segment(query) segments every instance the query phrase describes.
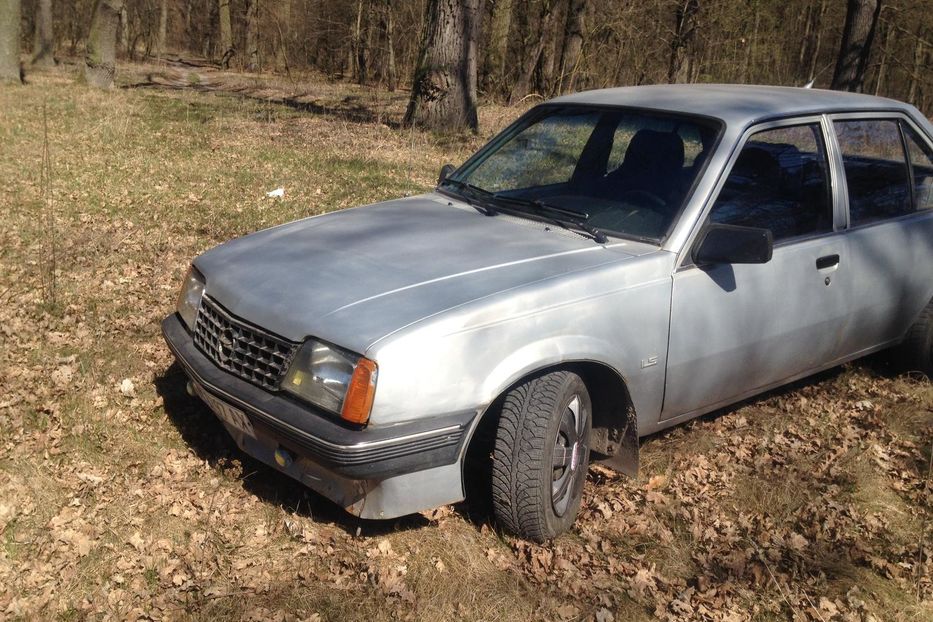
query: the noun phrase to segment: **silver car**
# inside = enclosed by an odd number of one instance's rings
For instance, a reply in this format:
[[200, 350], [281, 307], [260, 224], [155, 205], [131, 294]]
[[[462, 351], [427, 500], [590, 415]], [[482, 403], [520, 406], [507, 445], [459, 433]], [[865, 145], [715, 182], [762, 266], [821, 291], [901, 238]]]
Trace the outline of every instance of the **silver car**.
[[544, 541], [569, 529], [578, 511], [589, 462], [599, 461], [630, 475], [637, 471], [639, 438], [763, 391], [878, 350], [899, 344], [904, 365], [930, 373], [933, 336], [933, 127], [913, 106], [877, 97], [805, 89], [709, 85], [620, 88], [564, 96], [530, 110], [457, 169], [447, 165], [434, 192], [296, 221], [228, 242], [194, 259], [173, 314], [163, 321], [164, 338], [190, 379], [188, 389], [209, 404], [243, 451], [281, 470], [362, 518], [390, 518], [464, 500], [468, 487], [486, 491], [500, 525], [531, 540]]

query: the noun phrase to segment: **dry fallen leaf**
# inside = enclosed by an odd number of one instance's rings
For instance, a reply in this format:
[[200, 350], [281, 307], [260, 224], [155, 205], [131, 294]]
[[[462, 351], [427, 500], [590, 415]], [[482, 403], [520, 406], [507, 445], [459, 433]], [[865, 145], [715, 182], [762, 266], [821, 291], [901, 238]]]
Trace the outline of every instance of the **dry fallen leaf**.
[[92, 542], [90, 538], [84, 534], [79, 534], [75, 536], [74, 543], [79, 556], [83, 557], [89, 554], [92, 547]]
[[128, 377], [122, 380], [119, 388], [121, 393], [126, 397], [135, 397], [135, 386], [133, 382]]
[[614, 622], [615, 618], [613, 614], [608, 608], [602, 607], [596, 611], [595, 618], [596, 622]]
[[667, 476], [663, 474], [659, 474], [651, 477], [646, 485], [646, 490], [651, 491], [658, 490], [664, 487], [667, 482]]
[[139, 552], [143, 552], [145, 545], [145, 541], [138, 532], [134, 532], [130, 537], [128, 541], [131, 546]]
[[795, 532], [788, 537], [787, 542], [788, 546], [795, 551], [800, 552], [804, 550], [807, 546], [809, 544], [806, 538]]
[[392, 551], [392, 547], [390, 542], [386, 539], [382, 539], [378, 542], [377, 547], [378, 551], [383, 555], [390, 555]]

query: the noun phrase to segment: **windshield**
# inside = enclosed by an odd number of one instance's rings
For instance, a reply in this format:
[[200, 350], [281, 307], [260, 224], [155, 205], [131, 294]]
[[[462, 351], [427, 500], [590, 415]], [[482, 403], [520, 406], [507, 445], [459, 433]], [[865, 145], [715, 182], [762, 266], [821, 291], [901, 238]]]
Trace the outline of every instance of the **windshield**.
[[640, 239], [659, 240], [664, 236], [681, 208], [719, 133], [718, 125], [708, 120], [641, 110], [579, 106], [545, 106], [532, 112], [479, 152], [441, 185], [445, 190], [475, 196], [479, 193], [494, 205], [513, 209], [547, 207], [549, 217], [565, 218], [608, 233]]

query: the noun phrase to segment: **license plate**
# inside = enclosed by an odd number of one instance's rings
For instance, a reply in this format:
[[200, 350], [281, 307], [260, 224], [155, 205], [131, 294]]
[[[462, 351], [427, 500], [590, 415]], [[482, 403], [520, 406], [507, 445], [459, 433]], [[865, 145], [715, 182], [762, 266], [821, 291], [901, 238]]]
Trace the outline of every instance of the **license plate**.
[[218, 399], [206, 391], [197, 383], [192, 382], [197, 394], [221, 420], [236, 429], [251, 436], [255, 437], [255, 431], [250, 421], [244, 412]]

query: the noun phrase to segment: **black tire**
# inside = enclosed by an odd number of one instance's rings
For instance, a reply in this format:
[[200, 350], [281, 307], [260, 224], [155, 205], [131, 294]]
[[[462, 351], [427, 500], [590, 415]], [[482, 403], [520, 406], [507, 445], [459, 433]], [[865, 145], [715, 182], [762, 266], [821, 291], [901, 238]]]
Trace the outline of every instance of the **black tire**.
[[897, 349], [898, 363], [907, 371], [919, 371], [923, 373], [929, 378], [933, 379], [933, 302], [930, 302], [921, 313], [917, 320], [910, 328], [905, 339]]
[[492, 459], [492, 499], [495, 516], [502, 527], [526, 539], [541, 542], [554, 538], [570, 528], [578, 513], [588, 466], [592, 410], [591, 399], [580, 376], [567, 371], [558, 371], [527, 380], [515, 387], [505, 396], [499, 418]]

